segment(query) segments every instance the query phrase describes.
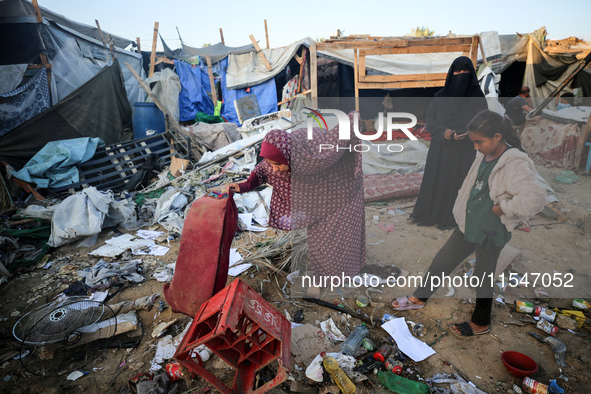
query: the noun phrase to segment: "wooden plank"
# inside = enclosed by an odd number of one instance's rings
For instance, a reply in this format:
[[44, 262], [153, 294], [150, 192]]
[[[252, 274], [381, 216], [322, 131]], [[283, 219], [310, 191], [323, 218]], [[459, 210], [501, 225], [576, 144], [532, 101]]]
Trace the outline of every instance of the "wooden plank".
[[359, 79], [358, 58], [358, 49], [354, 49], [354, 79], [355, 87], [354, 85], [355, 99], [355, 107], [356, 111], [359, 111]]
[[427, 73], [425, 74], [415, 74], [393, 75], [361, 75], [359, 79], [360, 82], [389, 82], [412, 81], [418, 81], [441, 80], [445, 80], [447, 76], [447, 73]]
[[297, 91], [295, 92], [299, 93], [301, 90], [301, 82], [303, 78], [302, 76], [305, 65], [307, 54], [307, 48], [304, 47], [302, 50], [302, 62], [300, 63], [300, 67], [298, 77], [298, 82]]
[[273, 69], [272, 68], [266, 57], [262, 51], [260, 47], [256, 41], [252, 33], [249, 37], [255, 48], [259, 56], [263, 62], [269, 72]]
[[212, 60], [210, 54], [206, 55], [206, 59], [207, 63], [209, 80], [211, 89], [211, 94], [214, 107], [217, 105], [217, 93], [216, 91], [214, 79], [212, 67]]
[[33, 5], [37, 22], [38, 23], [42, 24], [43, 22], [43, 20], [37, 0], [32, 0]]
[[294, 55], [294, 57], [299, 64], [301, 65], [302, 63], [302, 57], [298, 56], [296, 52]]
[[321, 42], [317, 43], [317, 50], [345, 49], [373, 48], [378, 47], [391, 46], [400, 47], [408, 45], [408, 40], [401, 40], [367, 41], [357, 41], [347, 42], [329, 43]]
[[265, 18], [264, 23], [265, 28], [266, 44], [266, 49], [270, 49], [269, 42], [268, 30], [267, 25], [267, 21]]
[[445, 85], [445, 80], [434, 80], [432, 81], [419, 81], [397, 82], [382, 82], [378, 83], [374, 82], [358, 82], [358, 89], [393, 89], [410, 88], [433, 87], [441, 87]]
[[[191, 138], [191, 135], [182, 128], [174, 118], [168, 110], [153, 93], [149, 87], [137, 73], [133, 68], [128, 62], [124, 62], [125, 66], [129, 69], [132, 74], [138, 81], [140, 85], [157, 106], [164, 114], [169, 116], [169, 120], [173, 128], [179, 133], [183, 136], [187, 138]], [[198, 149], [202, 153], [204, 152], [201, 146], [196, 144]]]
[[360, 56], [380, 55], [399, 54], [431, 53], [460, 52], [470, 51], [470, 45], [449, 45], [445, 46], [419, 46], [395, 48], [383, 48], [361, 49], [359, 50]]
[[298, 94], [297, 95], [287, 99], [280, 101], [277, 105], [279, 106], [292, 100], [299, 96], [306, 95], [312, 92], [312, 90], [310, 89], [308, 90], [307, 90]]
[[174, 61], [170, 59], [165, 56], [157, 56], [157, 59], [156, 64], [163, 63], [174, 65]]
[[317, 86], [317, 46], [316, 42], [312, 42], [309, 47], [310, 53], [310, 75], [311, 87], [312, 105], [317, 108], [317, 99], [318, 95]]
[[154, 29], [152, 46], [152, 50], [150, 58], [150, 60], [149, 77], [152, 77], [154, 72], [155, 62], [156, 50], [158, 33], [159, 23], [155, 21]]
[[140, 37], [136, 37], [137, 49], [138, 50], [136, 50], [138, 54], [141, 54]]
[[[579, 169], [585, 145], [584, 145], [588, 138], [591, 131], [591, 116], [590, 116], [579, 137], [575, 151], [574, 164], [575, 170]], [[588, 154], [591, 155], [591, 147]]]
[[101, 28], [100, 25], [99, 21], [96, 18], [95, 21], [99, 34], [99, 35], [104, 46], [107, 47], [107, 45]]
[[[367, 76], [366, 73], [366, 69], [365, 56], [361, 56], [360, 54], [359, 59], [358, 78], [358, 80], [362, 80], [363, 78]], [[362, 50], [358, 51], [361, 52], [361, 51]]]
[[472, 42], [470, 50], [470, 58], [472, 61], [473, 65], [476, 70], [477, 66], [477, 54], [479, 39], [479, 37], [480, 36], [476, 35], [472, 37]]
[[225, 45], [224, 39], [223, 32], [222, 28], [219, 28], [221, 40], [222, 44]]

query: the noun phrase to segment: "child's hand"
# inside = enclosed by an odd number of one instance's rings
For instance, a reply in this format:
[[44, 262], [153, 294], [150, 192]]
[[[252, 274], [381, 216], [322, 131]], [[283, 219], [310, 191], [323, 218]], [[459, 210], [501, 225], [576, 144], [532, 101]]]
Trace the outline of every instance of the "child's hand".
[[232, 191], [236, 193], [240, 193], [240, 189], [238, 184], [237, 183], [233, 183], [228, 185], [227, 186], [228, 193], [230, 191]]
[[500, 216], [504, 214], [504, 213], [501, 208], [499, 204], [495, 204], [492, 208], [492, 211], [495, 215]]

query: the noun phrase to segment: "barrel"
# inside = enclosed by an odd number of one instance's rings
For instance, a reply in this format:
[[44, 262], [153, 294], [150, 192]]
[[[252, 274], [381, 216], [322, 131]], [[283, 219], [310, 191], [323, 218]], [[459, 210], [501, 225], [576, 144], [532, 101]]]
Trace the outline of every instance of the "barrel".
[[135, 139], [138, 139], [158, 134], [164, 133], [166, 129], [164, 113], [152, 102], [136, 102], [134, 105], [132, 121], [133, 127], [133, 134]]

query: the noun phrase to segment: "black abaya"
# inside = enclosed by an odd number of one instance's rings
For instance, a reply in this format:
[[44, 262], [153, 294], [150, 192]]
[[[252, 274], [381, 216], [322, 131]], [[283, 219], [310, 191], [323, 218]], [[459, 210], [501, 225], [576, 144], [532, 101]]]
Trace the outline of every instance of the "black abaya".
[[[432, 225], [437, 224], [440, 229], [452, 228], [456, 225], [452, 210], [457, 194], [470, 167], [475, 157], [475, 152], [473, 144], [467, 135], [462, 140], [444, 139], [445, 129], [455, 130], [459, 134], [465, 133], [468, 122], [480, 111], [487, 108], [485, 98], [478, 84], [477, 78], [471, 60], [466, 57], [460, 57], [453, 62], [448, 72], [445, 86], [437, 93], [427, 112], [426, 127], [432, 138], [426, 161], [424, 173], [419, 195], [410, 219], [420, 225]], [[454, 71], [468, 70], [468, 73], [453, 75]]]

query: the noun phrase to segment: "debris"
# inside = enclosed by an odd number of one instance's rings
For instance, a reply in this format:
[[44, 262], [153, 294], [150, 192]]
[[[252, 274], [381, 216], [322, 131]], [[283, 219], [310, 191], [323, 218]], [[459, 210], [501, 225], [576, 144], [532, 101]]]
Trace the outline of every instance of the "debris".
[[578, 177], [573, 171], [563, 171], [555, 177], [554, 181], [561, 184], [572, 184], [577, 182], [579, 178]]
[[157, 338], [163, 335], [163, 334], [166, 330], [168, 328], [174, 324], [175, 322], [176, 324], [177, 319], [173, 319], [172, 321], [166, 322], [162, 322], [156, 326], [153, 330], [151, 334], [152, 338]]
[[89, 372], [77, 370], [75, 371], [74, 371], [67, 376], [67, 380], [72, 381], [74, 381], [80, 378], [81, 377], [89, 374]]
[[527, 333], [532, 336], [541, 342], [548, 343], [552, 348], [554, 352], [556, 363], [561, 367], [566, 367], [565, 358], [567, 350], [566, 346], [564, 343], [553, 337], [549, 337], [543, 338], [532, 332]]
[[348, 338], [344, 336], [344, 335], [336, 326], [331, 317], [329, 319], [320, 323], [321, 328], [325, 335], [330, 339], [334, 341], [344, 341]]

